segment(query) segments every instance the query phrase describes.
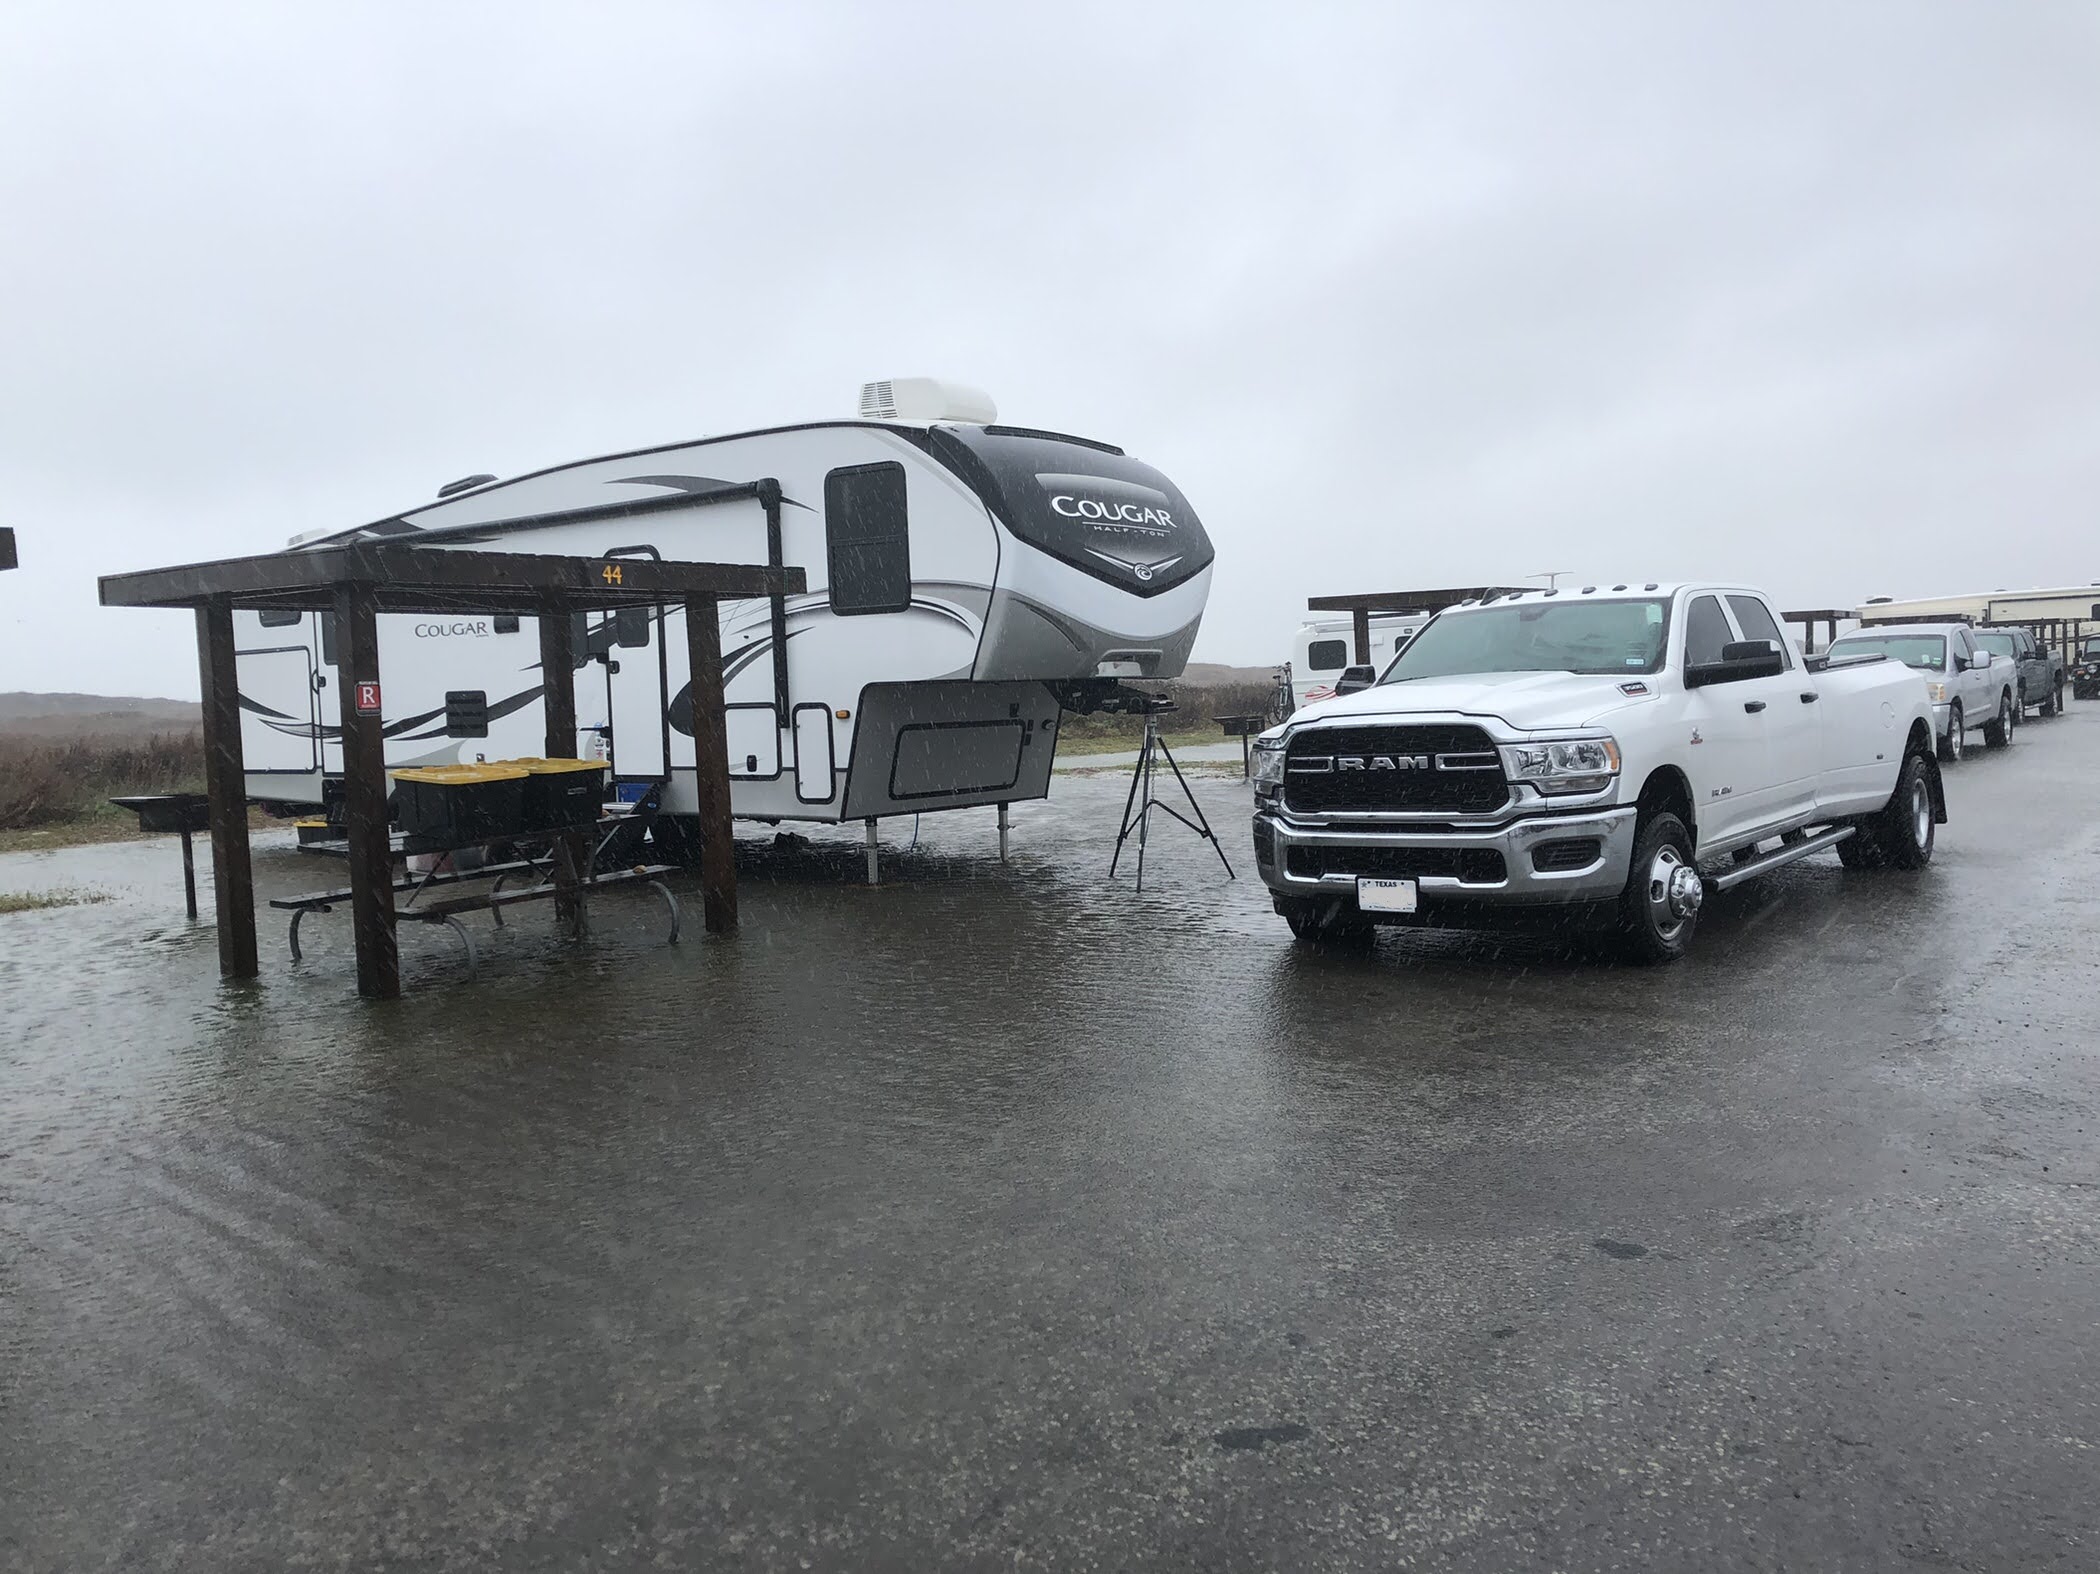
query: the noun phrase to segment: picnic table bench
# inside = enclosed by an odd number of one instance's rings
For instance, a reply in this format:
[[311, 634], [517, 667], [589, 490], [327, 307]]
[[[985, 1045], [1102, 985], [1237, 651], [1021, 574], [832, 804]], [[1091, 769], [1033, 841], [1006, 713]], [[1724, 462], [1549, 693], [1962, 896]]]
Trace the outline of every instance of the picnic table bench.
[[[446, 925], [460, 938], [471, 967], [479, 962], [471, 932], [458, 920], [462, 914], [487, 910], [499, 928], [503, 927], [503, 910], [523, 903], [561, 899], [574, 900], [578, 936], [586, 932], [586, 897], [591, 893], [609, 886], [639, 882], [648, 884], [664, 902], [670, 920], [666, 943], [675, 943], [680, 935], [681, 913], [677, 898], [661, 877], [675, 872], [674, 865], [648, 864], [566, 880], [557, 878], [560, 868], [555, 856], [541, 862], [522, 860], [467, 870], [436, 870], [392, 882], [395, 892], [409, 892], [408, 900], [395, 908], [394, 920]], [[270, 900], [272, 909], [291, 912], [288, 938], [291, 960], [302, 960], [298, 931], [304, 918], [312, 913], [327, 913], [351, 899], [351, 890], [344, 888]], [[495, 882], [487, 891], [446, 897], [417, 906], [417, 898], [430, 888], [487, 880]], [[533, 884], [506, 891], [502, 886], [510, 877], [528, 872], [536, 877]]]

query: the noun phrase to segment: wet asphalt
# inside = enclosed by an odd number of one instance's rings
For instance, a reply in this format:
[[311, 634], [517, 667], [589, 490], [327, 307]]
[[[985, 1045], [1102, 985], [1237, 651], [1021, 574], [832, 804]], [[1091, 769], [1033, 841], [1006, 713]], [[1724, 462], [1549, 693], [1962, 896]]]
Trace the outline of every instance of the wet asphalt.
[[[1295, 948], [1253, 877], [1239, 780], [1198, 780], [1240, 880], [1179, 826], [1161, 823], [1142, 892], [1104, 875], [1123, 778], [1060, 775], [1050, 801], [1016, 809], [1013, 862], [1001, 867], [989, 810], [888, 826], [887, 884], [857, 888], [851, 848], [745, 849], [742, 933], [666, 946], [647, 898], [606, 898], [584, 945], [521, 915], [470, 973], [443, 931], [404, 933], [408, 998], [378, 1007], [355, 999], [344, 917], [311, 921], [297, 968], [269, 915], [259, 984], [221, 987], [209, 931], [181, 921], [177, 856], [167, 842], [0, 858], [0, 890], [63, 883], [109, 892], [108, 903], [0, 920], [0, 1566], [12, 1569], [2090, 1569], [2100, 1565], [2100, 1000], [2100, 705], [2082, 705], [1948, 771], [1953, 818], [1925, 875], [1848, 875], [1826, 854], [1713, 901], [1690, 959], [1654, 972], [1613, 967], [1552, 939], [1387, 933], [1369, 953]], [[337, 871], [272, 840], [257, 857], [266, 895], [330, 884]]]

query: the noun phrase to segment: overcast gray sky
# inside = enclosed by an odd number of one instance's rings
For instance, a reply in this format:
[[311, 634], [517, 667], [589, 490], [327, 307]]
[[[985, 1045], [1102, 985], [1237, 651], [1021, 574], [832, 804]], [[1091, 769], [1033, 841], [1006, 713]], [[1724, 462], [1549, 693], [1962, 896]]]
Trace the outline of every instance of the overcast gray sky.
[[194, 642], [183, 615], [98, 609], [96, 574], [278, 547], [294, 531], [361, 522], [429, 498], [441, 482], [783, 420], [847, 414], [864, 379], [932, 373], [987, 387], [1006, 418], [1110, 439], [1173, 475], [1210, 526], [1219, 556], [1199, 659], [1280, 661], [1310, 593], [1511, 579], [1549, 568], [1602, 578], [1738, 576], [1796, 603], [2100, 579], [2100, 9], [2090, 4], [1121, 6], [704, 5], [7, 5], [0, 11], [0, 522], [17, 528], [23, 570], [0, 577], [0, 687], [193, 696]]

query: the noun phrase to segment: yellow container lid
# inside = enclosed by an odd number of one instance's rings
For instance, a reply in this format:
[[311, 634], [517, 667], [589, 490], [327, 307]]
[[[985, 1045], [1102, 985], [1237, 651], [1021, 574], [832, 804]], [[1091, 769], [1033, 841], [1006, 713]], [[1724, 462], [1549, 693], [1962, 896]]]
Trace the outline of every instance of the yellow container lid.
[[600, 760], [586, 760], [570, 758], [519, 757], [497, 763], [518, 768], [530, 774], [553, 774], [582, 771], [604, 772], [608, 767], [607, 762]]
[[392, 772], [394, 780], [441, 786], [464, 786], [525, 779], [529, 772], [507, 761], [405, 768]]

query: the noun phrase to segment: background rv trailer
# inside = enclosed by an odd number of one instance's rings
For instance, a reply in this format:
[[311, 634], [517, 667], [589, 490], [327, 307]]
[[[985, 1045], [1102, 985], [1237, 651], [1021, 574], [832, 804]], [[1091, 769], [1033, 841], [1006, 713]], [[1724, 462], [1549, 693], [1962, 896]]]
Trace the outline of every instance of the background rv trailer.
[[[784, 564], [806, 570], [810, 593], [722, 605], [733, 809], [741, 817], [834, 821], [1012, 801], [1046, 794], [1060, 708], [1091, 709], [1124, 678], [1172, 678], [1183, 670], [1207, 597], [1213, 548], [1188, 502], [1166, 476], [1109, 445], [1049, 432], [929, 417], [825, 422], [670, 445], [447, 490], [435, 504], [295, 546], [411, 537], [419, 546]], [[389, 767], [540, 753], [544, 739], [533, 619], [383, 617], [380, 632]], [[577, 647], [578, 753], [609, 758], [619, 783], [664, 782], [666, 814], [695, 810], [682, 611], [591, 619]], [[239, 673], [251, 799], [294, 807], [327, 803], [341, 769], [330, 618], [238, 613]], [[895, 390], [953, 409], [952, 389], [896, 383]]]
[[[1334, 683], [1344, 669], [1352, 664], [1352, 620], [1348, 617], [1308, 621], [1301, 624], [1294, 641], [1290, 670], [1294, 706], [1301, 706], [1334, 696]], [[1430, 617], [1428, 613], [1373, 613], [1369, 617], [1370, 663], [1381, 670]]]

